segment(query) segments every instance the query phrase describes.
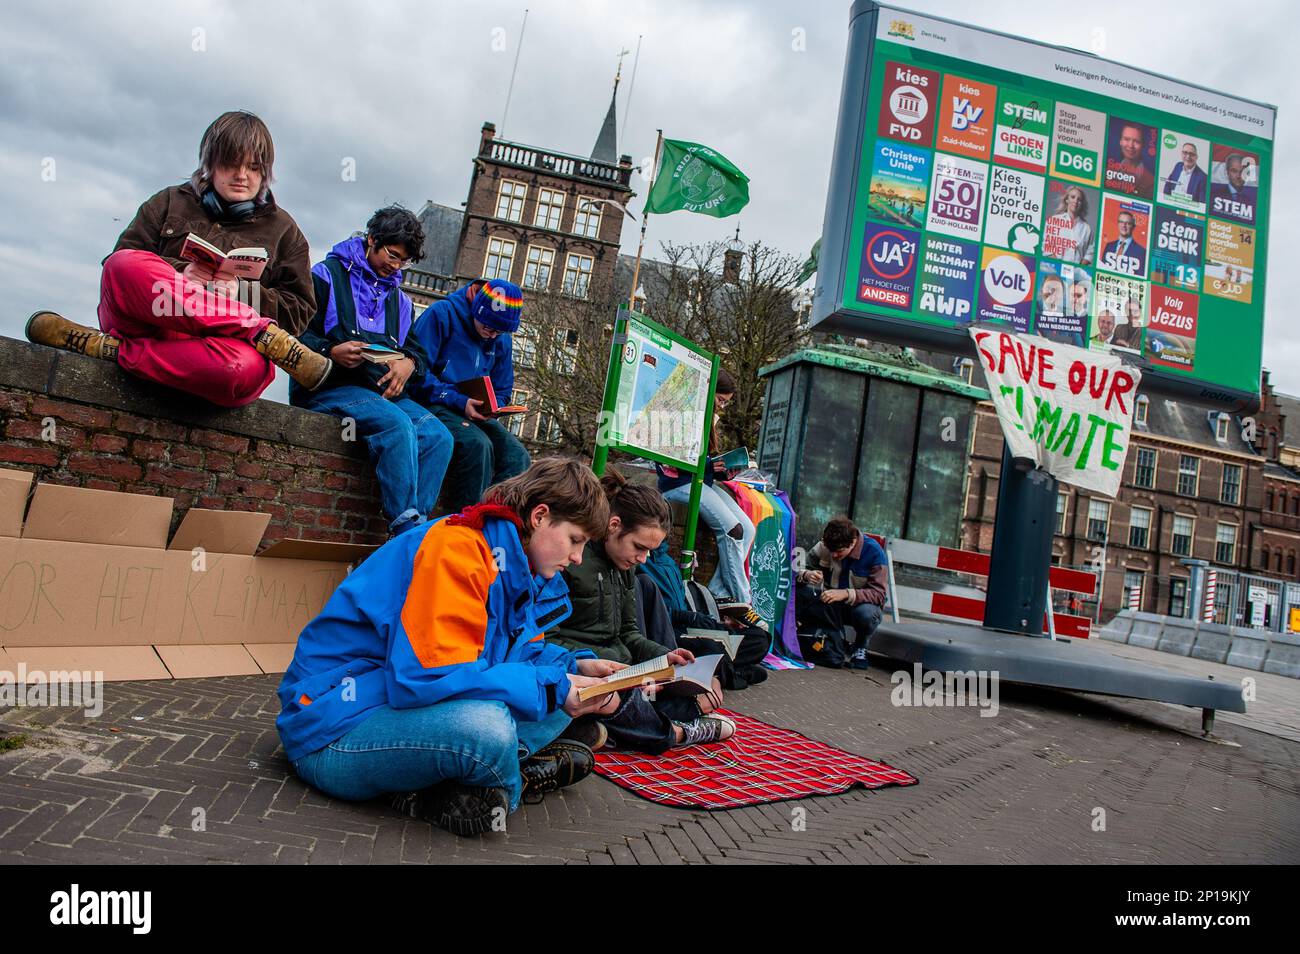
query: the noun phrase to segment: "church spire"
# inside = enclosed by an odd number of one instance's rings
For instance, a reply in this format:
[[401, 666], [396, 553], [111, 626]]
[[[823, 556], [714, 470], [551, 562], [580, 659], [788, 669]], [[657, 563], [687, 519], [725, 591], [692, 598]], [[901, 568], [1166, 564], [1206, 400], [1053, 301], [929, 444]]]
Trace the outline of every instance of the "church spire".
[[619, 55], [619, 63], [614, 82], [614, 86], [608, 110], [590, 158], [594, 160], [611, 164], [616, 164], [618, 160], [617, 151], [617, 132], [616, 109], [617, 90], [621, 77], [621, 65], [623, 56], [630, 52], [624, 48]]

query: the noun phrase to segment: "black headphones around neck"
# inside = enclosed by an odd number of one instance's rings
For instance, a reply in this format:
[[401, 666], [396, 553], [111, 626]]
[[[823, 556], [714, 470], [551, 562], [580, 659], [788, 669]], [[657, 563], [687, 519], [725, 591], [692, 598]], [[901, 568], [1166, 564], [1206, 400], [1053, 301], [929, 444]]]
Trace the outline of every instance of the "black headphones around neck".
[[232, 203], [226, 203], [213, 187], [208, 187], [201, 196], [201, 203], [203, 207], [214, 219], [232, 221], [240, 221], [245, 220], [252, 216], [258, 206], [254, 200], [245, 200]]

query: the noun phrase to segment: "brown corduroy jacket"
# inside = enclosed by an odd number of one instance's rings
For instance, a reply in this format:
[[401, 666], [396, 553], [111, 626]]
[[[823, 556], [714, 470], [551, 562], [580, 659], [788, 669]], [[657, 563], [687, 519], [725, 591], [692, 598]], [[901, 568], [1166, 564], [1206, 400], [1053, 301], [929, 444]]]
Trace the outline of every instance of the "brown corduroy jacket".
[[145, 202], [119, 238], [114, 250], [135, 249], [156, 253], [182, 272], [188, 263], [179, 256], [187, 235], [192, 232], [224, 251], [242, 247], [264, 247], [270, 257], [260, 283], [259, 312], [296, 336], [305, 329], [316, 311], [311, 270], [309, 244], [291, 216], [277, 206], [271, 196], [248, 219], [240, 221], [215, 221], [204, 209], [191, 185], [186, 184], [164, 188]]

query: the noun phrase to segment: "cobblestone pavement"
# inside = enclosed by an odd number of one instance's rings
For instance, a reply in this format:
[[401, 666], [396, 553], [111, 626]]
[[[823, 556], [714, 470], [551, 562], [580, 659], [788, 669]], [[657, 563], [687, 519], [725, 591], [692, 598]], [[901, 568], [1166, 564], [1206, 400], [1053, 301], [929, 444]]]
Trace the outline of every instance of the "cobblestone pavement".
[[[108, 684], [103, 715], [89, 720], [79, 709], [0, 709], [0, 730], [26, 734], [26, 746], [0, 754], [0, 863], [206, 863], [568, 862], [594, 864], [779, 862], [1297, 863], [1300, 850], [1300, 743], [1269, 727], [1294, 725], [1300, 682], [1267, 680], [1269, 699], [1262, 729], [1220, 717], [1217, 742], [1199, 739], [1200, 712], [1161, 704], [1003, 685], [996, 717], [981, 717], [976, 708], [902, 708], [891, 705], [889, 671], [774, 672], [765, 684], [728, 696], [729, 706], [906, 770], [919, 777], [920, 785], [709, 813], [658, 807], [595, 777], [511, 815], [507, 832], [466, 840], [394, 814], [381, 804], [340, 804], [306, 788], [290, 771], [274, 729], [276, 676]], [[1132, 653], [1130, 647], [1098, 645], [1088, 650]]]

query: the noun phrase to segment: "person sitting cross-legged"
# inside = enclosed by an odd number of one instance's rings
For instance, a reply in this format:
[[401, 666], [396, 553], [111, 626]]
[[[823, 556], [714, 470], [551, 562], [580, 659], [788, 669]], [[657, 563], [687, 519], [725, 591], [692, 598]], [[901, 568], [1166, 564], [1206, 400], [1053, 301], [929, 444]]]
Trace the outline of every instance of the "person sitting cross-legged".
[[488, 490], [484, 503], [394, 537], [349, 574], [298, 637], [294, 657], [277, 691], [282, 710], [275, 722], [287, 757], [302, 780], [333, 798], [356, 801], [386, 796], [397, 810], [467, 836], [499, 828], [525, 795], [535, 798], [585, 777], [595, 765], [591, 750], [577, 741], [558, 739], [573, 717], [610, 710], [615, 700], [605, 696], [583, 702], [577, 692], [619, 668], [588, 651], [571, 651], [544, 638], [544, 633], [565, 620], [571, 609], [561, 570], [582, 560], [588, 538], [606, 532], [609, 509], [601, 486], [585, 463], [555, 456]]
[[429, 370], [412, 390], [412, 396], [435, 413], [451, 433], [454, 445], [447, 490], [448, 505], [457, 510], [479, 501], [486, 487], [523, 471], [529, 464], [529, 454], [520, 441], [495, 418], [481, 400], [472, 398], [457, 388], [457, 384], [488, 376], [500, 406], [511, 403], [514, 380], [511, 334], [518, 329], [522, 310], [522, 294], [518, 286], [502, 279], [474, 281], [442, 300], [433, 302], [418, 318], [412, 332], [429, 358]]
[[[277, 365], [308, 390], [318, 388], [330, 373], [331, 360], [306, 348], [294, 336], [304, 329], [315, 311], [308, 242], [290, 215], [277, 205], [270, 191], [275, 146], [263, 121], [248, 112], [232, 111], [219, 116], [202, 135], [198, 167], [188, 182], [163, 189], [142, 205], [103, 264], [97, 331], [48, 310], [33, 313], [25, 327], [28, 340], [114, 362], [132, 375], [196, 395], [222, 407], [239, 407], [256, 400], [274, 379]], [[215, 279], [213, 268], [180, 257], [190, 233], [225, 252], [240, 248], [262, 248], [268, 256], [259, 280]]]

